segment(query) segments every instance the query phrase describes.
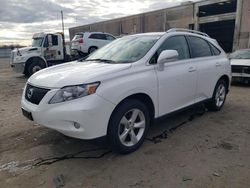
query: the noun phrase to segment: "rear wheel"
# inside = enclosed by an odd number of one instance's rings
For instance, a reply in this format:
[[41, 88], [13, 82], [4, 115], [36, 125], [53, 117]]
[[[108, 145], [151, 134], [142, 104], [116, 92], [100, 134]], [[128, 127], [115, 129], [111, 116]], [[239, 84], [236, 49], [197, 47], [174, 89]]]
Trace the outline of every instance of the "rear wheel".
[[148, 110], [145, 104], [137, 100], [133, 99], [130, 99], [123, 102], [115, 111], [112, 115], [109, 125], [108, 132], [108, 136], [109, 142], [112, 148], [116, 152], [125, 154], [133, 152], [141, 146], [144, 140], [147, 133], [150, 121], [150, 118]]
[[221, 109], [223, 106], [225, 102], [227, 93], [227, 89], [228, 87], [226, 83], [222, 78], [221, 81], [220, 79], [216, 85], [213, 95], [213, 97], [210, 102], [206, 103], [208, 104], [206, 105], [209, 110], [213, 111], [217, 111], [221, 110]]
[[97, 47], [90, 47], [88, 53], [89, 51], [89, 55], [90, 54], [97, 50]]

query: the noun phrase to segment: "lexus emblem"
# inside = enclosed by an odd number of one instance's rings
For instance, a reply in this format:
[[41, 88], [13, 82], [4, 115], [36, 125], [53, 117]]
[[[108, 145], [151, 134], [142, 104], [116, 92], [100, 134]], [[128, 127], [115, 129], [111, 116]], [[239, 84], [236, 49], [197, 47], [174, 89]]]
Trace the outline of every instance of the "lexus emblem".
[[35, 89], [31, 88], [31, 90], [30, 88], [27, 94], [27, 96], [30, 100], [33, 94], [33, 90]]

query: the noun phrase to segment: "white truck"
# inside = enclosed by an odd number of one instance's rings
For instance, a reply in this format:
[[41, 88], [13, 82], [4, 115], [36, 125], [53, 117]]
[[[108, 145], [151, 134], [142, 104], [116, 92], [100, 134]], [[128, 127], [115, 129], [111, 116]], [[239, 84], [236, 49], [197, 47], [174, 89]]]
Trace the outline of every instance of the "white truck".
[[15, 72], [22, 73], [29, 76], [42, 69], [48, 67], [52, 65], [58, 64], [74, 60], [70, 54], [71, 53], [67, 53], [64, 37], [63, 33], [41, 33], [37, 33], [33, 35], [32, 47], [19, 48], [15, 49], [11, 52], [11, 57], [10, 64]]

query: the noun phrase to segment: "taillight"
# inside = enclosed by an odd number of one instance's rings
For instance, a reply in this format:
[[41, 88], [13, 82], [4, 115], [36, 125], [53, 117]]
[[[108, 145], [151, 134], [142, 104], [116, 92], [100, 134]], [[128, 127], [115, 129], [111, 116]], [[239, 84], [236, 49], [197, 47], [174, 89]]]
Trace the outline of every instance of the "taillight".
[[79, 42], [80, 43], [82, 44], [84, 42], [83, 39], [80, 39]]

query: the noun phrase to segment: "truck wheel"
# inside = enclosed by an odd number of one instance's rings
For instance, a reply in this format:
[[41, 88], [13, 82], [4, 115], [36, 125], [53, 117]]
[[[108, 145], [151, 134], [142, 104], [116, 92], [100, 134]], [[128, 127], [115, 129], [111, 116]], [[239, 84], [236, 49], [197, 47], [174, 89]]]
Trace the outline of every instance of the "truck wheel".
[[27, 71], [27, 75], [30, 76], [36, 72], [44, 68], [45, 68], [45, 64], [42, 60], [38, 59], [33, 60], [35, 61], [31, 61], [33, 62], [29, 64], [26, 73]]
[[148, 131], [150, 120], [150, 116], [147, 108], [145, 104], [137, 100], [133, 99], [128, 99], [121, 104], [115, 111], [112, 115], [110, 121], [108, 129], [108, 140], [110, 144], [113, 151], [124, 154], [130, 153], [134, 151], [139, 148], [142, 144]]
[[97, 47], [90, 47], [88, 53], [89, 51], [89, 55], [90, 54], [97, 50]]
[[213, 111], [217, 111], [221, 110], [221, 109], [223, 106], [225, 102], [227, 93], [227, 87], [228, 87], [226, 83], [223, 79], [222, 79], [218, 81], [215, 88], [212, 99], [206, 104], [207, 109]]

